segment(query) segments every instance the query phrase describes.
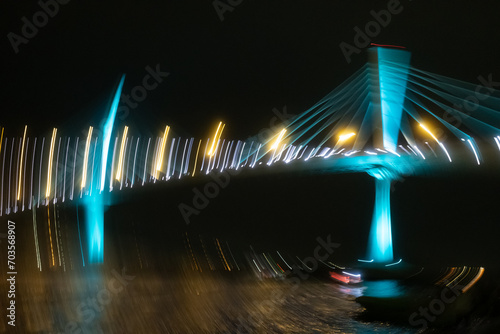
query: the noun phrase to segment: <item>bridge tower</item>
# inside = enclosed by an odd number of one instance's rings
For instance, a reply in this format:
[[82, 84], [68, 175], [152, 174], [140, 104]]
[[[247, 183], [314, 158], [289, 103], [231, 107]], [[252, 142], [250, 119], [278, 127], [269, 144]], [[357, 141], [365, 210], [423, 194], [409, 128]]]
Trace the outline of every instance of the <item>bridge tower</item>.
[[[373, 108], [374, 132], [374, 146], [382, 147], [389, 152], [396, 152], [397, 148], [408, 76], [410, 57], [410, 53], [404, 49], [381, 47], [369, 48], [369, 59], [371, 82], [371, 93]], [[391, 225], [390, 202], [391, 182], [398, 179], [398, 172], [388, 167], [381, 167], [367, 172], [375, 179], [375, 188], [376, 194], [371, 228], [368, 242], [367, 259], [375, 263], [387, 263], [393, 261], [393, 251]]]

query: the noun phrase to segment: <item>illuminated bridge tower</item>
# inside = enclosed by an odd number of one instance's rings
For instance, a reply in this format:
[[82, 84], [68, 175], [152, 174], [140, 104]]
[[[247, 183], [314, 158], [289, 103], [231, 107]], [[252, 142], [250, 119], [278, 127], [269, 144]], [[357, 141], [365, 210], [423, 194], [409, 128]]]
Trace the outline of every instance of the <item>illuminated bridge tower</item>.
[[[410, 53], [402, 49], [376, 47], [370, 50], [371, 92], [372, 96], [374, 128], [374, 146], [382, 147], [389, 152], [396, 152], [397, 148], [406, 90], [409, 67]], [[376, 194], [372, 223], [369, 236], [367, 253], [368, 261], [376, 263], [385, 263], [393, 261], [393, 251], [391, 227], [390, 198], [391, 181], [398, 179], [398, 172], [389, 166], [382, 166], [367, 172], [375, 178]]]

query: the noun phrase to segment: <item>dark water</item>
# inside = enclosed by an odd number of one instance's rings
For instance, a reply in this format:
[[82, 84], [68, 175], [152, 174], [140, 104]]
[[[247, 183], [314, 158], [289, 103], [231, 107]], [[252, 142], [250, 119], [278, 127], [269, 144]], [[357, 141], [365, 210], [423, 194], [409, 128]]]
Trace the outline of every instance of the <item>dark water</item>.
[[[288, 282], [284, 280], [259, 280], [246, 277], [231, 277], [186, 271], [184, 275], [160, 276], [148, 274], [125, 273], [120, 281], [116, 272], [88, 273], [82, 277], [72, 277], [68, 275], [57, 275], [26, 279], [19, 282], [20, 293], [17, 299], [17, 325], [15, 330], [19, 333], [234, 333], [415, 333], [418, 329], [379, 321], [370, 321], [358, 319], [364, 309], [353, 300], [367, 290], [365, 286], [354, 287], [319, 281]], [[11, 327], [1, 324], [1, 332], [10, 332]]]

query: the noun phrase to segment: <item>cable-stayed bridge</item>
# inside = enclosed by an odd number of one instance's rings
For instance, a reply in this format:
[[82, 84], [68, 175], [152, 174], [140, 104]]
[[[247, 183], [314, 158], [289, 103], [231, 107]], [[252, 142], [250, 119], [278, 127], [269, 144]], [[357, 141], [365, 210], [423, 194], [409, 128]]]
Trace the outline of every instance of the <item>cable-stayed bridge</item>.
[[410, 53], [399, 47], [374, 47], [369, 50], [369, 61], [342, 84], [310, 108], [291, 120], [272, 138], [262, 143], [255, 137], [242, 140], [226, 138], [224, 134], [225, 124], [219, 121], [210, 138], [181, 138], [172, 136], [169, 125], [165, 125], [158, 137], [145, 137], [135, 134], [132, 125], [119, 130], [113, 126], [125, 76], [121, 80], [114, 95], [104, 127], [99, 132], [90, 127], [85, 138], [58, 135], [58, 129], [54, 128], [50, 137], [35, 137], [30, 134], [29, 125], [18, 129], [1, 129], [0, 146], [1, 171], [0, 186], [0, 216], [10, 216], [22, 211], [46, 208], [50, 223], [51, 208], [65, 202], [72, 201], [80, 203], [86, 211], [86, 227], [90, 262], [103, 262], [104, 208], [108, 198], [121, 189], [141, 187], [147, 184], [242, 169], [258, 169], [264, 172], [289, 170], [299, 172], [305, 170], [331, 173], [350, 172], [366, 172], [375, 178], [376, 197], [367, 255], [363, 262], [388, 263], [393, 261], [390, 206], [390, 183], [403, 175], [419, 174], [425, 171], [464, 163], [480, 165], [486, 160], [482, 153], [492, 148], [500, 150], [500, 93], [487, 84], [477, 85], [445, 77], [417, 69], [410, 65]]

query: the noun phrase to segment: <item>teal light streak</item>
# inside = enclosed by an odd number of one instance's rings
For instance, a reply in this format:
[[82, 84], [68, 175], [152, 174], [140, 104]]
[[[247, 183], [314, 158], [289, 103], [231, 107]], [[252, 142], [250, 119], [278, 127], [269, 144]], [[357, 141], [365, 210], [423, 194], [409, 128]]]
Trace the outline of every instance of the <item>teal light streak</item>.
[[88, 263], [103, 263], [104, 255], [104, 195], [102, 192], [104, 188], [106, 177], [109, 146], [117, 110], [125, 77], [123, 74], [113, 98], [108, 117], [103, 129], [103, 138], [101, 162], [101, 172], [100, 193], [95, 192], [90, 196], [85, 199], [84, 203], [86, 210], [86, 218], [88, 250], [89, 254]]

